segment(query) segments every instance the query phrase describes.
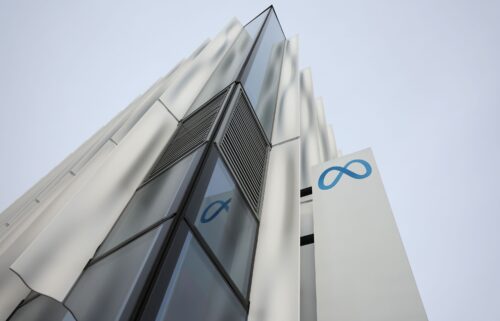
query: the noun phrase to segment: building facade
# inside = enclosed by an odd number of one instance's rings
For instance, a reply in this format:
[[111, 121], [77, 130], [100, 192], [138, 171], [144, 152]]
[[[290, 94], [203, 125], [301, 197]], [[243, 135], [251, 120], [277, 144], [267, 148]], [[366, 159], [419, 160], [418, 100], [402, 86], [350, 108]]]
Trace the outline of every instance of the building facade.
[[[0, 215], [0, 320], [23, 321], [46, 320], [60, 321], [133, 320], [278, 321], [359, 320], [359, 313], [345, 317], [328, 314], [323, 294], [328, 292], [330, 272], [318, 268], [314, 255], [314, 235], [316, 214], [321, 212], [324, 201], [313, 202], [318, 180], [314, 167], [339, 158], [332, 129], [326, 123], [322, 101], [314, 96], [311, 71], [298, 69], [298, 38], [286, 39], [274, 9], [269, 7], [245, 26], [233, 19], [214, 39], [208, 40], [132, 103]], [[381, 312], [358, 305], [352, 309], [365, 309], [375, 320], [425, 320], [425, 314], [408, 265], [400, 269], [411, 286], [391, 294], [412, 293], [408, 307], [401, 312]], [[329, 242], [329, 232], [320, 232], [326, 246]], [[356, 296], [345, 295], [343, 302], [357, 301]], [[317, 283], [316, 270], [325, 281]], [[368, 280], [361, 292], [373, 286]], [[404, 250], [396, 259], [405, 260]]]

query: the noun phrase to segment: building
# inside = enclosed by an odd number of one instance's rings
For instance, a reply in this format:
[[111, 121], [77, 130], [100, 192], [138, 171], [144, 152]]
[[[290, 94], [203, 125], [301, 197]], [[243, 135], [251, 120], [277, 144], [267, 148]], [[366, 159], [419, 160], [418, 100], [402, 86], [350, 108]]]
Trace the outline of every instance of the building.
[[[0, 319], [13, 321], [126, 320], [192, 320], [219, 321], [366, 320], [366, 314], [373, 320], [427, 320], [389, 208], [376, 208], [386, 200], [371, 153], [364, 151], [346, 164], [345, 157], [339, 158], [332, 130], [326, 124], [322, 102], [314, 96], [310, 70], [298, 70], [298, 38], [286, 38], [274, 10], [271, 6], [244, 26], [234, 19], [213, 39], [206, 42], [131, 104], [0, 215]], [[374, 225], [356, 230], [351, 219], [342, 217], [332, 225], [323, 207], [344, 205], [342, 213], [350, 213], [349, 205], [357, 202], [370, 205]], [[347, 188], [345, 200], [330, 201], [331, 193], [340, 190], [342, 175], [374, 184], [368, 198], [366, 189]], [[368, 238], [377, 222], [382, 222], [379, 230], [392, 237], [380, 244]], [[349, 223], [349, 237], [338, 240]], [[337, 260], [344, 252], [351, 253], [339, 264]], [[354, 277], [363, 280], [363, 284], [349, 283]]]

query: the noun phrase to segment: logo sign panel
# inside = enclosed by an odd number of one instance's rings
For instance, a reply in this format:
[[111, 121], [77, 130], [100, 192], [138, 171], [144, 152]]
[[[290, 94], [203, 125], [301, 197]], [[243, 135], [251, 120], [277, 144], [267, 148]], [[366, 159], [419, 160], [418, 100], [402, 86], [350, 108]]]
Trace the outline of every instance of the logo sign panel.
[[317, 321], [428, 321], [426, 316], [398, 230], [371, 149], [367, 149], [313, 167], [313, 206], [314, 224], [317, 315]]
[[[371, 165], [367, 161], [359, 159], [355, 159], [350, 161], [344, 166], [332, 166], [324, 170], [319, 177], [318, 182], [318, 187], [322, 190], [327, 190], [333, 188], [340, 180], [344, 174], [352, 178], [357, 179], [362, 179], [366, 178], [370, 176], [372, 172]], [[361, 164], [365, 169], [365, 173], [361, 174], [349, 170], [349, 166], [356, 163]], [[325, 179], [326, 181], [327, 175], [331, 172], [337, 172], [337, 176], [335, 178], [330, 184], [326, 184]]]

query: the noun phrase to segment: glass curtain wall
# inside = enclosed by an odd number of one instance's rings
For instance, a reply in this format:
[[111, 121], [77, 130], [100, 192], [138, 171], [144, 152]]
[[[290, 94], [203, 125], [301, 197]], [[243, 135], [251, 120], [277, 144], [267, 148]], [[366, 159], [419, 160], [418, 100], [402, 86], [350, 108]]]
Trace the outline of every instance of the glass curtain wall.
[[286, 38], [273, 8], [270, 8], [269, 13], [257, 42], [242, 73], [241, 82], [260, 122], [268, 138], [271, 136], [278, 89], [281, 70], [284, 47]]

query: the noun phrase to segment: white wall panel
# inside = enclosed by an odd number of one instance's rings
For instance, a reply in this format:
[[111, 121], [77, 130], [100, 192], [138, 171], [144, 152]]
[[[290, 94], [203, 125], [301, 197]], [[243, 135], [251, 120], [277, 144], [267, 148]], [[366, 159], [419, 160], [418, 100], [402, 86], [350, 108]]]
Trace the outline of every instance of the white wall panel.
[[235, 41], [243, 27], [236, 19], [233, 19], [228, 26], [200, 51], [200, 53], [193, 58], [188, 58], [179, 68], [172, 79], [172, 83], [162, 95], [160, 99], [175, 116], [178, 120], [182, 119], [196, 98], [196, 94], [200, 92], [226, 53], [231, 47]]
[[299, 140], [297, 139], [271, 149], [263, 204], [251, 287], [249, 321], [299, 321], [299, 285], [300, 280], [299, 225], [299, 151], [300, 147]]
[[273, 145], [299, 136], [300, 134], [300, 109], [300, 90], [299, 81], [298, 58], [298, 52], [299, 48], [297, 36], [286, 41], [281, 72], [280, 85], [279, 85], [272, 137], [271, 141]]
[[166, 144], [175, 129], [177, 123], [159, 102], [154, 104], [151, 108], [113, 151], [103, 166], [99, 169], [94, 178], [58, 214], [11, 266], [32, 289], [60, 301], [64, 299], [86, 264], [105, 237], [114, 223]]
[[332, 159], [331, 154], [329, 141], [328, 134], [328, 124], [327, 126], [323, 101], [321, 98], [317, 98], [315, 103], [317, 112], [318, 122], [318, 142], [320, 158], [321, 162], [324, 162], [328, 160]]
[[101, 167], [115, 146], [114, 143], [108, 142], [87, 164], [84, 171], [74, 179], [73, 183], [68, 186], [62, 186], [47, 194], [47, 197], [40, 203], [32, 201], [32, 206], [25, 210], [29, 215], [20, 216], [14, 223], [11, 229], [2, 234], [0, 240], [0, 298], [0, 320], [5, 320], [7, 317], [28, 293], [29, 289], [17, 275], [9, 269], [11, 265], [48, 224], [52, 219], [80, 190], [95, 174], [97, 170]]
[[300, 109], [301, 121], [300, 125], [301, 131], [300, 137], [301, 141], [301, 180], [300, 184], [301, 188], [310, 187], [311, 185], [311, 167], [316, 164], [320, 163], [321, 157], [318, 144], [318, 120], [314, 94], [311, 70], [309, 69], [304, 69], [300, 75]]
[[[382, 182], [371, 150], [367, 149], [314, 167], [313, 201], [315, 245], [315, 255], [317, 302], [317, 316], [319, 321], [427, 321], [426, 315]], [[322, 188], [318, 185], [318, 181], [325, 183]]]

